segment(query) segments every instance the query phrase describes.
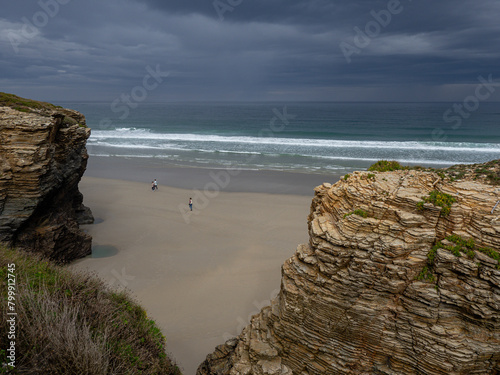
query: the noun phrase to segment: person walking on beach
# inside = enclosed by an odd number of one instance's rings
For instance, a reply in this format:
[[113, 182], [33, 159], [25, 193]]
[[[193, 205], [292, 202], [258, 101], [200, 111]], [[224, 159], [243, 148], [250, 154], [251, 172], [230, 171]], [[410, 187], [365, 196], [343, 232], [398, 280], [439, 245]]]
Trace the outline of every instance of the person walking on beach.
[[189, 197], [189, 203], [190, 211], [192, 211], [193, 202], [191, 197], [190, 199]]
[[155, 184], [153, 180], [152, 182], [152, 185], [151, 185], [153, 193], [155, 190]]
[[158, 190], [158, 183], [156, 179], [155, 178], [153, 183], [154, 187], [154, 190]]

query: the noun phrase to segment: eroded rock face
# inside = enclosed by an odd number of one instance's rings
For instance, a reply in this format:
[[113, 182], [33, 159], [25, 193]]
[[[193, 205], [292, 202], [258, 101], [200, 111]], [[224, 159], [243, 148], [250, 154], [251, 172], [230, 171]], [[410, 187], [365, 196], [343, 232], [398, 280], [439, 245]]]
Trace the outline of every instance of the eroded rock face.
[[[500, 250], [500, 205], [491, 212], [500, 197], [499, 188], [474, 181], [445, 181], [435, 173], [415, 171], [380, 173], [357, 172], [334, 185], [325, 184], [316, 188], [308, 223], [311, 242], [299, 246], [294, 256], [283, 264], [281, 291], [270, 307], [264, 308], [243, 331], [239, 337], [217, 348], [198, 369], [199, 375], [218, 374], [244, 375], [257, 374], [293, 375], [349, 374], [500, 374], [500, 272], [498, 261], [478, 250], [488, 248], [496, 252]], [[440, 207], [427, 202], [420, 211], [416, 203], [433, 190], [451, 194], [456, 200], [448, 216], [444, 216]], [[474, 247], [466, 254], [466, 248], [454, 255], [451, 241], [443, 240], [443, 248], [434, 247], [434, 258], [431, 264], [428, 256], [437, 241], [454, 234], [463, 239], [474, 239]]]
[[91, 130], [86, 128], [84, 116], [78, 112], [64, 109], [44, 110], [37, 113], [24, 113], [9, 107], [0, 106], [0, 242], [35, 252], [41, 253], [54, 260], [65, 262], [90, 254], [91, 250], [91, 237], [80, 230], [78, 224], [93, 221], [90, 211], [82, 204], [83, 198], [78, 189], [78, 184], [86, 168], [88, 156], [85, 146]]

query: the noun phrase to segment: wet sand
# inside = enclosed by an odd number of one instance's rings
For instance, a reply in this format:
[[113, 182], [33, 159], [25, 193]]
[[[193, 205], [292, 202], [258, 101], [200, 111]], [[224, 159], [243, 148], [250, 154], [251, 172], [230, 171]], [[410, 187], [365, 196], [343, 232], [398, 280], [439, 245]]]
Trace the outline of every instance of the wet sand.
[[[230, 169], [217, 169], [177, 166], [162, 159], [144, 158], [94, 157], [89, 159], [86, 177], [94, 177], [126, 180], [140, 182], [149, 182], [155, 178], [163, 185], [179, 188], [203, 190], [215, 183], [221, 191], [232, 192], [245, 192], [279, 194], [305, 195], [312, 198], [314, 187], [326, 182], [337, 182], [340, 175], [332, 174], [302, 173], [278, 171], [240, 170], [235, 165]], [[230, 180], [225, 179], [229, 174]]]

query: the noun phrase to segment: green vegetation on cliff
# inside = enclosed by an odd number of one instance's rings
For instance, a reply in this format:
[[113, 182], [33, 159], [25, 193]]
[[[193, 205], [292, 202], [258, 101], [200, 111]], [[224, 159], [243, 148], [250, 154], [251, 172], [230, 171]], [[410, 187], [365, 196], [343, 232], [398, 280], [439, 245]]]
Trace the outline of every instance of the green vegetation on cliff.
[[468, 165], [460, 164], [441, 169], [430, 168], [426, 168], [419, 166], [402, 166], [399, 162], [395, 161], [380, 160], [373, 164], [368, 169], [368, 171], [386, 172], [400, 170], [415, 170], [433, 172], [437, 174], [442, 179], [451, 182], [459, 180], [467, 180], [478, 181], [492, 185], [500, 185], [500, 159], [494, 160], [485, 163]]
[[402, 166], [399, 162], [395, 161], [380, 160], [368, 167], [368, 171], [374, 171], [383, 172], [401, 170], [405, 169], [409, 169], [410, 168], [406, 166]]
[[361, 209], [355, 209], [354, 211], [344, 214], [343, 218], [345, 218], [349, 216], [354, 214], [355, 215], [362, 216], [360, 217], [366, 218], [368, 217], [368, 213], [365, 211]]
[[24, 113], [36, 113], [45, 116], [50, 116], [56, 114], [60, 115], [62, 118], [62, 124], [67, 126], [78, 125], [82, 127], [86, 127], [84, 120], [84, 116], [75, 111], [65, 109], [65, 108], [48, 103], [24, 98], [8, 93], [0, 92], [0, 107], [3, 106], [11, 108]]
[[0, 92], [0, 106], [7, 106], [22, 112], [32, 112], [34, 109], [38, 112], [46, 110], [52, 111], [62, 107], [57, 107], [50, 103], [43, 102], [22, 98], [13, 94], [3, 93], [5, 92]]
[[466, 240], [457, 235], [450, 235], [445, 239], [455, 245], [444, 245], [440, 243], [442, 248], [446, 249], [453, 253], [455, 256], [459, 256], [463, 253], [466, 254], [469, 259], [474, 259], [476, 251], [480, 252], [489, 257], [497, 261], [496, 269], [500, 269], [500, 253], [493, 249], [488, 247], [482, 247], [476, 246], [475, 241], [471, 239]]
[[[16, 357], [16, 367], [7, 373], [14, 374], [29, 374], [36, 373], [69, 375], [140, 374], [182, 374], [165, 352], [165, 339], [153, 320], [148, 319], [146, 312], [125, 293], [111, 290], [99, 278], [83, 273], [72, 272], [33, 255], [0, 247], [0, 295], [2, 299], [1, 308], [0, 363], [4, 364], [10, 362], [5, 348], [9, 348], [10, 341], [15, 341]], [[7, 321], [10, 307], [16, 312], [15, 340], [9, 339], [7, 332], [12, 332]], [[12, 304], [7, 304], [9, 281], [15, 277], [15, 295], [11, 295]], [[7, 368], [2, 365], [0, 373], [6, 373]]]
[[425, 206], [425, 203], [432, 203], [434, 206], [441, 207], [441, 212], [442, 216], [448, 216], [451, 210], [452, 204], [456, 201], [454, 197], [449, 194], [434, 190], [427, 195], [429, 196], [423, 196], [421, 201], [417, 203], [417, 209], [424, 210]]
[[436, 276], [434, 273], [435, 261], [438, 250], [441, 249], [448, 251], [457, 257], [461, 257], [464, 253], [470, 260], [476, 259], [476, 263], [480, 268], [482, 264], [478, 259], [477, 261], [476, 252], [480, 252], [495, 261], [497, 261], [496, 268], [500, 270], [500, 253], [492, 248], [477, 246], [473, 238], [465, 239], [455, 234], [448, 236], [442, 240], [437, 242], [427, 254], [427, 265], [422, 270], [416, 279], [420, 281], [426, 281], [432, 283], [436, 282]]

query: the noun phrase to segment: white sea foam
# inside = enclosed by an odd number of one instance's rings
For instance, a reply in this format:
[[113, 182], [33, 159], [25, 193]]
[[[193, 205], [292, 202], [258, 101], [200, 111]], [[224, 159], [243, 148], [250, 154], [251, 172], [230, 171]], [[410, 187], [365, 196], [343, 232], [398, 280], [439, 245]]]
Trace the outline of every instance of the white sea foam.
[[148, 129], [122, 127], [114, 130], [94, 130], [88, 142], [90, 155], [146, 158], [150, 157], [167, 159], [180, 164], [219, 167], [235, 165], [242, 169], [301, 170], [349, 170], [361, 168], [381, 159], [397, 160], [401, 163], [428, 166], [446, 166], [457, 164], [478, 163], [500, 157], [500, 143], [446, 142], [425, 141], [341, 140], [242, 136], [227, 136], [210, 134], [172, 133], [155, 133]]
[[[94, 130], [89, 140], [90, 144], [101, 144], [110, 147], [133, 148], [157, 148], [184, 149], [189, 148], [201, 150], [197, 145], [204, 145], [213, 144], [213, 150], [203, 149], [204, 151], [237, 152], [233, 150], [220, 151], [221, 144], [232, 145], [240, 145], [245, 144], [259, 146], [271, 145], [305, 147], [311, 149], [317, 148], [336, 149], [368, 149], [422, 151], [450, 151], [462, 153], [500, 153], [500, 144], [484, 143], [417, 141], [373, 141], [339, 140], [292, 138], [237, 136], [228, 136], [193, 134], [175, 134], [153, 133], [149, 129], [121, 128], [114, 130]], [[249, 153], [246, 151], [239, 151], [243, 153]]]

